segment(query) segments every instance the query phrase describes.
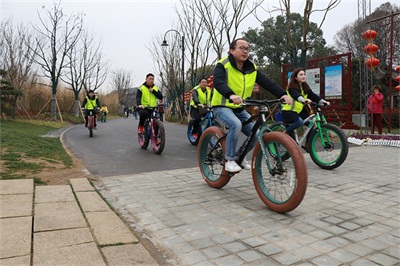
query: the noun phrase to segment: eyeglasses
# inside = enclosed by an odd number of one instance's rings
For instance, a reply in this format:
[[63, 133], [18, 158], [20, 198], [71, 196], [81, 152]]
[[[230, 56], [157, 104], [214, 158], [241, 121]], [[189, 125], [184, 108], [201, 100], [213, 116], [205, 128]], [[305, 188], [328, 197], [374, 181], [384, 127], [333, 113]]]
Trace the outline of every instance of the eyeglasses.
[[248, 47], [241, 46], [236, 48], [240, 49], [242, 52], [249, 52], [250, 48]]

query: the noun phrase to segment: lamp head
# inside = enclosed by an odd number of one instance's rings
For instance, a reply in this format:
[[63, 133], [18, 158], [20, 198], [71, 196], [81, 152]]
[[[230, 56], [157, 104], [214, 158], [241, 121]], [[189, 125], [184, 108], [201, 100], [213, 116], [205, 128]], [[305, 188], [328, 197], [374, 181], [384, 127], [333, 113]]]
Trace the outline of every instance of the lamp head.
[[164, 47], [169, 46], [166, 40], [163, 40], [163, 43], [160, 45]]

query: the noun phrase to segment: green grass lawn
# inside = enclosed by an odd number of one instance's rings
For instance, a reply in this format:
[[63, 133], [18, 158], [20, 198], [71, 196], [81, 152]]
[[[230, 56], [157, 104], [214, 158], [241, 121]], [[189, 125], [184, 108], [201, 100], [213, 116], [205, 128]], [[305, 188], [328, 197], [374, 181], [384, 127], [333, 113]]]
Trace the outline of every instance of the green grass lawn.
[[[35, 174], [46, 169], [55, 167], [70, 168], [73, 164], [71, 157], [67, 154], [58, 138], [42, 137], [48, 132], [66, 126], [58, 122], [40, 121], [28, 121], [23, 120], [19, 121], [13, 120], [6, 121], [0, 119], [0, 139], [1, 179], [35, 178]], [[35, 182], [41, 182], [36, 177]]]

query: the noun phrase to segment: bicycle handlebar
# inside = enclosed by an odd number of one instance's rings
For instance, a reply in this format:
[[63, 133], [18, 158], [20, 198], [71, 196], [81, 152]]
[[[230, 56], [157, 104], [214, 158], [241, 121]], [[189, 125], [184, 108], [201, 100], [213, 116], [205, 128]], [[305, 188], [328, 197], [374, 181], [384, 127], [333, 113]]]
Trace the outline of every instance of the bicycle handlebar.
[[251, 99], [247, 99], [243, 101], [242, 105], [245, 106], [268, 106], [269, 104], [278, 103], [283, 103], [285, 102], [284, 99], [275, 99], [267, 100], [269, 99], [259, 100]]

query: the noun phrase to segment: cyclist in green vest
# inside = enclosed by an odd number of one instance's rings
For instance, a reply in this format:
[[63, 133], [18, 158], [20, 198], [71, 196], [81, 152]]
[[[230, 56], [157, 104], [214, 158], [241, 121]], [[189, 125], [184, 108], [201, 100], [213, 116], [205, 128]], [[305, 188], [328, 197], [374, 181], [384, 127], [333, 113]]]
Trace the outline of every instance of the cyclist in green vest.
[[138, 133], [143, 133], [144, 127], [144, 123], [146, 119], [151, 116], [153, 110], [157, 108], [157, 99], [162, 99], [163, 97], [162, 93], [156, 85], [154, 85], [154, 74], [150, 73], [146, 75], [146, 81], [139, 87], [137, 92], [136, 99], [137, 105], [139, 109], [139, 120]]
[[[98, 111], [96, 110], [100, 108], [100, 103], [98, 97], [95, 95], [94, 90], [89, 90], [87, 95], [82, 103], [81, 107], [85, 112], [85, 127], [87, 127], [88, 119], [89, 112], [93, 110]], [[96, 114], [94, 117], [94, 129], [97, 130], [97, 123]]]
[[190, 104], [190, 114], [193, 119], [194, 117], [193, 124], [193, 128], [192, 133], [194, 138], [198, 138], [198, 134], [199, 124], [201, 120], [202, 116], [204, 116], [207, 112], [207, 110], [203, 108], [211, 105], [211, 96], [212, 92], [211, 90], [207, 85], [208, 83], [206, 78], [202, 78], [197, 86], [192, 89], [192, 94]]
[[292, 99], [293, 103], [291, 105], [283, 103], [282, 106], [282, 115], [284, 123], [290, 123], [290, 124], [285, 131], [287, 134], [294, 138], [293, 133], [295, 129], [299, 127], [303, 124], [303, 120], [307, 118], [309, 115], [308, 109], [304, 108], [305, 104], [309, 104], [312, 102], [316, 102], [320, 105], [329, 105], [330, 103], [324, 100], [314, 93], [309, 86], [306, 81], [306, 71], [302, 68], [296, 68], [292, 73], [289, 82], [288, 86], [287, 95]]
[[[237, 156], [237, 152], [236, 148], [241, 130], [245, 135], [249, 135], [254, 124], [250, 123], [242, 127], [242, 122], [248, 120], [251, 116], [240, 104], [247, 98], [251, 96], [255, 83], [256, 83], [279, 98], [283, 98], [287, 103], [291, 103], [291, 99], [286, 94], [285, 90], [268, 78], [261, 72], [257, 68], [249, 59], [249, 44], [245, 39], [241, 38], [235, 40], [230, 44], [228, 56], [219, 60], [214, 71], [213, 77], [214, 91], [213, 90], [212, 104], [216, 118], [226, 125], [229, 129], [227, 134], [226, 143], [226, 151], [225, 158], [227, 161], [225, 165], [225, 170], [231, 172], [239, 172], [243, 168], [247, 170], [251, 170], [251, 167], [245, 158], [240, 167], [236, 162]], [[257, 138], [254, 138], [249, 150], [255, 146]], [[243, 149], [243, 144], [238, 151]]]

